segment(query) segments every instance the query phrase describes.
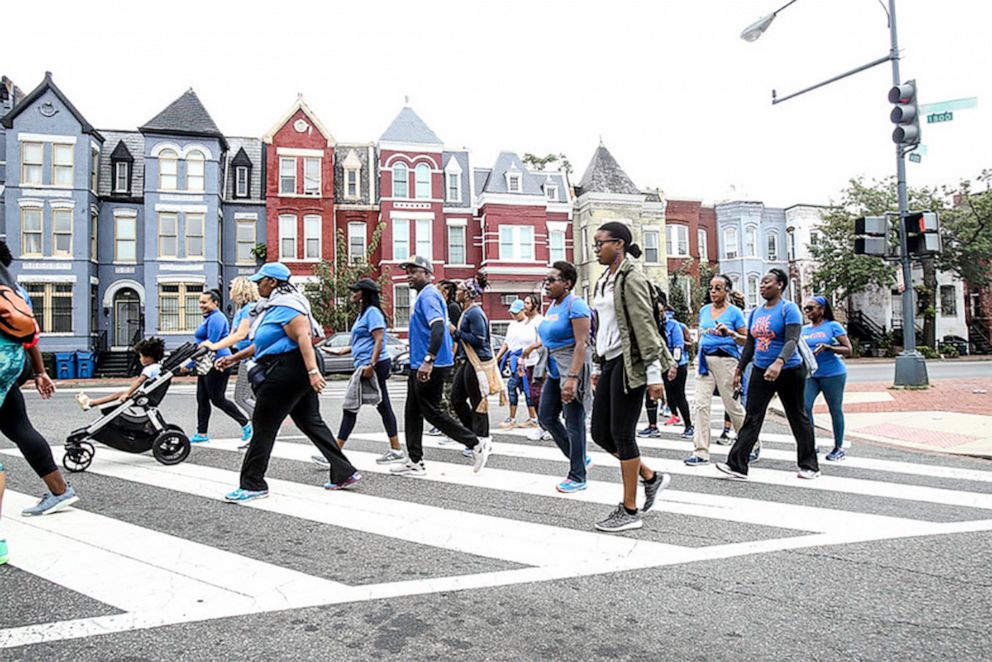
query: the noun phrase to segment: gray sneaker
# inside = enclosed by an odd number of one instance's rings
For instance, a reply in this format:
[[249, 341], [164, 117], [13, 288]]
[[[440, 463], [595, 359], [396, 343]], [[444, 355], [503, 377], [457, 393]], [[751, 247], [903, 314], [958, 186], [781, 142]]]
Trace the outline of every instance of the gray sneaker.
[[395, 463], [404, 461], [406, 457], [402, 450], [398, 450], [390, 448], [385, 454], [376, 459], [376, 463], [382, 465]]
[[322, 469], [330, 469], [330, 463], [324, 456], [320, 455], [312, 455], [311, 460], [313, 464]]
[[595, 528], [601, 531], [608, 532], [619, 532], [634, 529], [641, 528], [643, 524], [641, 513], [637, 512], [632, 515], [627, 512], [621, 502], [616, 509], [605, 519], [595, 524]]
[[67, 485], [66, 491], [62, 494], [57, 496], [47, 492], [35, 506], [22, 510], [22, 516], [28, 517], [45, 515], [53, 513], [68, 507], [80, 500], [71, 486]]
[[659, 492], [667, 488], [671, 481], [671, 476], [666, 473], [656, 472], [654, 481], [650, 483], [642, 480], [645, 494], [645, 500], [642, 508], [642, 512], [648, 512], [652, 507]]

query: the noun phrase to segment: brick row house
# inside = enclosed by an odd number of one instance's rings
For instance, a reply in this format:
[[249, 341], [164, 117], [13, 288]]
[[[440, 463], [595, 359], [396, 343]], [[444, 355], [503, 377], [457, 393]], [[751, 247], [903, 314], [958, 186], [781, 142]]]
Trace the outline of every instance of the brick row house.
[[665, 224], [666, 238], [665, 249], [669, 274], [678, 280], [678, 285], [684, 288], [688, 299], [690, 292], [690, 280], [698, 279], [701, 263], [714, 270], [718, 264], [716, 225], [716, 217], [714, 208], [705, 206], [699, 200], [686, 200], [666, 199]]

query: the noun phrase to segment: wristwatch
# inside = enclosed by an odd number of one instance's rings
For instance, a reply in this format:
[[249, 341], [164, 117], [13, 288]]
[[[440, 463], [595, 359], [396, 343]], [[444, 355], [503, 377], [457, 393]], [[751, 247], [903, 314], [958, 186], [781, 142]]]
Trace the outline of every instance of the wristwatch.
[[320, 372], [319, 368], [314, 368], [309, 370], [308, 371], [307, 375], [316, 375], [320, 374]]
[[426, 363], [432, 363], [435, 359], [434, 355], [427, 353], [424, 357], [423, 361]]

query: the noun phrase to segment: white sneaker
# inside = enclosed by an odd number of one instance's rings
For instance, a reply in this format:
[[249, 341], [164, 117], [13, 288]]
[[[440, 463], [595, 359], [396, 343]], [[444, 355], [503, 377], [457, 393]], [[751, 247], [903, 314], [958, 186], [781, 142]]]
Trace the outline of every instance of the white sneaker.
[[473, 449], [474, 459], [473, 472], [478, 473], [486, 464], [492, 451], [492, 443], [490, 437], [480, 437], [477, 444]]
[[311, 455], [311, 462], [318, 467], [322, 469], [330, 469], [330, 462], [322, 455]]
[[394, 475], [405, 476], [424, 476], [426, 473], [426, 469], [423, 461], [415, 463], [409, 460], [408, 460], [402, 464], [397, 465], [390, 468], [390, 473]]
[[543, 435], [545, 432], [544, 430], [539, 428], [534, 429], [530, 430], [526, 433], [526, 439], [533, 441], [538, 441], [542, 440]]
[[403, 451], [390, 448], [385, 454], [376, 459], [376, 463], [381, 465], [399, 463], [407, 459]]
[[811, 480], [820, 477], [821, 474], [820, 471], [816, 471], [807, 469], [802, 469], [797, 473], [797, 477], [801, 479]]
[[553, 438], [550, 432], [546, 430], [542, 430], [540, 440], [547, 441], [551, 441]]

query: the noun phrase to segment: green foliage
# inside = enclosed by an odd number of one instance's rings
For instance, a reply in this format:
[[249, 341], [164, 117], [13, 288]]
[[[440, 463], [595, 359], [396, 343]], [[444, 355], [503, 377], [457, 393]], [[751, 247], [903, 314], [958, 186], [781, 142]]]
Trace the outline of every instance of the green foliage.
[[944, 358], [952, 359], [960, 357], [960, 353], [956, 346], [952, 344], [945, 344], [941, 346], [941, 353]]
[[256, 258], [259, 262], [265, 262], [267, 257], [267, 245], [264, 243], [256, 243], [254, 247], [250, 250], [251, 255]]
[[940, 355], [938, 351], [934, 350], [932, 347], [925, 345], [920, 345], [916, 348], [922, 356], [926, 359], [939, 359]]
[[683, 322], [687, 322], [690, 318], [690, 314], [689, 301], [686, 295], [685, 286], [685, 277], [677, 272], [670, 276], [670, 281], [668, 291], [668, 299], [669, 305], [673, 308], [676, 320]]
[[974, 287], [983, 288], [992, 284], [992, 170], [985, 169], [977, 179], [977, 185], [984, 186], [984, 191], [975, 191], [971, 180], [962, 180], [956, 188], [944, 187], [944, 192], [952, 201], [952, 205], [941, 214], [941, 234], [943, 253], [937, 258], [937, 265], [942, 270], [953, 272]]
[[558, 169], [570, 175], [573, 169], [567, 157], [564, 153], [554, 154], [550, 153], [542, 157], [536, 155], [528, 152], [524, 154], [522, 159], [525, 165], [529, 166], [534, 170], [541, 171], [545, 170], [549, 165], [559, 163]]
[[370, 278], [378, 282], [382, 291], [382, 302], [385, 309], [388, 278], [384, 272], [376, 280], [375, 275], [380, 267], [373, 263], [373, 257], [380, 244], [384, 223], [379, 223], [373, 232], [363, 259], [355, 262], [349, 261], [347, 239], [344, 231], [339, 228], [336, 232], [336, 258], [334, 263], [323, 261], [314, 266], [315, 281], [307, 284], [304, 291], [311, 303], [315, 318], [321, 325], [334, 331], [349, 330], [359, 313], [359, 305], [351, 303], [348, 286], [364, 278]]

